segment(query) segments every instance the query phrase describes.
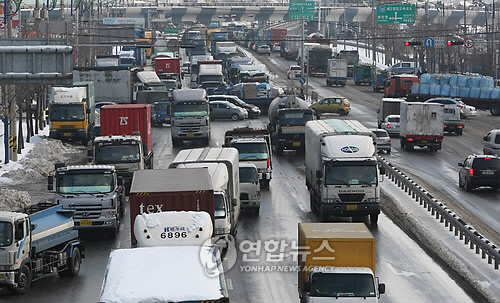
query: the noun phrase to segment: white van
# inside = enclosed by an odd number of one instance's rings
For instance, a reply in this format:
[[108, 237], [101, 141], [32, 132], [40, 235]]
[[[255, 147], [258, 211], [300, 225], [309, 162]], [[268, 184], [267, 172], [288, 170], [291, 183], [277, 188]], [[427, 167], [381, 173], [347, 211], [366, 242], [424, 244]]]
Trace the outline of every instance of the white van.
[[[486, 155], [499, 155], [500, 157], [500, 129], [495, 129], [488, 132], [488, 133], [483, 139], [484, 144], [483, 149], [483, 153]], [[241, 168], [241, 163], [240, 166]]]
[[241, 208], [247, 208], [250, 210], [252, 210], [255, 215], [259, 215], [261, 195], [260, 188], [259, 177], [256, 165], [252, 163], [244, 162], [240, 162], [239, 167], [240, 193]]

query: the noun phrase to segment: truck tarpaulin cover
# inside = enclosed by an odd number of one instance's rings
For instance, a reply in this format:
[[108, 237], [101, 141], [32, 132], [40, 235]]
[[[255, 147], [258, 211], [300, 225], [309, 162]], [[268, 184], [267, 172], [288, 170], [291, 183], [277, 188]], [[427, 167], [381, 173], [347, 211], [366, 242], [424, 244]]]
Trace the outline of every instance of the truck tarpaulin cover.
[[65, 103], [82, 102], [85, 97], [86, 99], [86, 91], [85, 87], [53, 87], [52, 90], [52, 102], [57, 103]]
[[221, 263], [214, 263], [214, 248], [203, 246], [173, 246], [171, 247], [149, 247], [115, 250], [111, 252], [99, 302], [110, 303], [164, 302], [198, 302], [208, 300], [217, 300], [227, 296], [223, 293], [226, 284], [223, 278]]

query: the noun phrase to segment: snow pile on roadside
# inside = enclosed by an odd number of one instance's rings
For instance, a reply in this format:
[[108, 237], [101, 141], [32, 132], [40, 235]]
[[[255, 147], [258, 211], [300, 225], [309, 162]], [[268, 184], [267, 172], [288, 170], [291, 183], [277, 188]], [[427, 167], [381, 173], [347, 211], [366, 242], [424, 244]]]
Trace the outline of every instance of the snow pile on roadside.
[[31, 204], [31, 197], [28, 192], [24, 191], [20, 191], [4, 188], [0, 188], [0, 211], [13, 211], [23, 209]]
[[68, 154], [80, 153], [83, 147], [75, 146], [54, 139], [44, 138], [35, 144], [31, 151], [28, 152], [24, 158], [17, 162], [11, 162], [7, 165], [3, 165], [0, 169], [0, 184], [11, 184], [28, 183], [48, 176], [54, 169], [54, 163], [63, 162], [71, 158], [66, 156]]

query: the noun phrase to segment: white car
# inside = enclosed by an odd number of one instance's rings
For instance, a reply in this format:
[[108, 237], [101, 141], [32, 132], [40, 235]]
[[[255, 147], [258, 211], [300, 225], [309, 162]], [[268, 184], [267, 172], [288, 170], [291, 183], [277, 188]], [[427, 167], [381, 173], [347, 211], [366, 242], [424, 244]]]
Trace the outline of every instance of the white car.
[[461, 118], [466, 118], [472, 116], [477, 116], [477, 111], [475, 107], [466, 104], [462, 101], [461, 100], [457, 101], [463, 106], [460, 109], [461, 114]]
[[272, 47], [272, 52], [279, 52], [281, 51], [281, 47], [280, 43], [274, 43]]
[[400, 131], [400, 115], [388, 115], [382, 124], [382, 129], [386, 130], [389, 134], [390, 135], [399, 135]]
[[301, 67], [297, 65], [291, 65], [288, 70], [287, 75], [288, 79], [291, 79], [300, 78], [301, 74]]

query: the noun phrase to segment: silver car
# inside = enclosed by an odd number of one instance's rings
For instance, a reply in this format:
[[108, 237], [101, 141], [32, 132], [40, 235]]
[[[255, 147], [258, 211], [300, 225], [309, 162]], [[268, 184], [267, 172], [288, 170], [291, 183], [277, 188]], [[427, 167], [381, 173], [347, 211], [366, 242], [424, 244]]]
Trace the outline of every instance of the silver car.
[[486, 155], [499, 155], [500, 157], [500, 129], [495, 129], [488, 132], [488, 133], [483, 139], [483, 153]]
[[248, 111], [245, 109], [235, 105], [227, 101], [209, 101], [210, 111], [210, 120], [223, 119], [230, 119], [234, 121], [246, 119], [248, 118]]
[[382, 129], [386, 130], [389, 134], [390, 135], [394, 135], [399, 136], [400, 130], [400, 115], [388, 115], [382, 124]]
[[391, 153], [391, 139], [388, 134], [386, 130], [382, 129], [370, 129], [376, 136], [377, 152], [382, 151], [386, 151], [387, 155]]

